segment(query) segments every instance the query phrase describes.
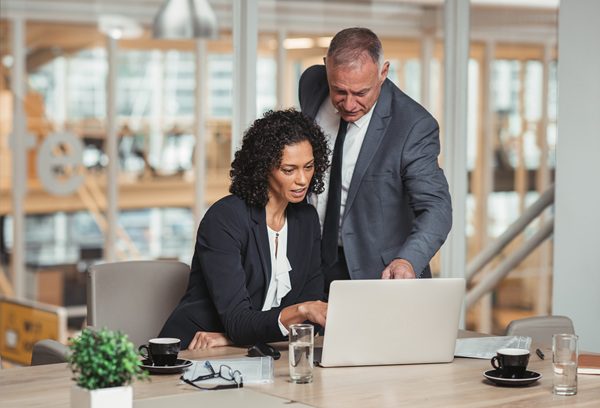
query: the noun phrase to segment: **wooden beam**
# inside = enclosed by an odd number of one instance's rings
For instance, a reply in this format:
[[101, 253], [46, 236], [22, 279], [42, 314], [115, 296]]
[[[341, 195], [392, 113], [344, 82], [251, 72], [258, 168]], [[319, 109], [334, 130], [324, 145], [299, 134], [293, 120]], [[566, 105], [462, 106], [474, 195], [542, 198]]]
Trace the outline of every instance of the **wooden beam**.
[[2, 265], [0, 265], [0, 294], [1, 294], [7, 297], [14, 297], [14, 290], [12, 285], [8, 279]]

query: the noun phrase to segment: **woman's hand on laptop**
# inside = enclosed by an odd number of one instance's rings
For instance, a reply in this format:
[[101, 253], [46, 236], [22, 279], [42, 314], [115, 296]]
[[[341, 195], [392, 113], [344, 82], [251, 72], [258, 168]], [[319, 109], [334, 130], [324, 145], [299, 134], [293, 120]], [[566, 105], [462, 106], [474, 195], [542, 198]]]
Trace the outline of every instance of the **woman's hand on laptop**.
[[384, 279], [413, 279], [417, 277], [412, 266], [410, 262], [404, 259], [395, 259], [383, 270], [381, 278]]
[[321, 326], [325, 327], [328, 303], [320, 301], [310, 301], [286, 307], [282, 311], [280, 317], [281, 322], [287, 329], [292, 324], [301, 323], [308, 320]]

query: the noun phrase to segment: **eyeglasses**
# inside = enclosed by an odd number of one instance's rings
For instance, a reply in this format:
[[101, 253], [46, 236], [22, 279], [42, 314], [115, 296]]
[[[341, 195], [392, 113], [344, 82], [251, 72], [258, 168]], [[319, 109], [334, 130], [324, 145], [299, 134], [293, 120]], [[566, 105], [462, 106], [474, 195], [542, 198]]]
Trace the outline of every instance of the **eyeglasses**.
[[[215, 371], [212, 365], [209, 361], [206, 361], [203, 366], [211, 372], [208, 374], [199, 376], [192, 380], [187, 379], [183, 376], [179, 377], [182, 381], [199, 389], [204, 390], [215, 390], [237, 388], [243, 388], [243, 378], [241, 372], [238, 370], [234, 370], [230, 367], [226, 365], [221, 365], [218, 371]], [[227, 381], [232, 381], [234, 384], [217, 385], [214, 387], [206, 387], [198, 386], [195, 382], [211, 379], [214, 378], [221, 378]]]

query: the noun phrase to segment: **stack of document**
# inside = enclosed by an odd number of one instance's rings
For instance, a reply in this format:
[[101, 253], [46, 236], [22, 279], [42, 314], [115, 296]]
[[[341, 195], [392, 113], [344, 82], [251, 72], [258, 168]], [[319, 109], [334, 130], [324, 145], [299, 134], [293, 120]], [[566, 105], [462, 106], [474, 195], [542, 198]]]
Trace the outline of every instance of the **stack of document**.
[[456, 340], [455, 357], [466, 357], [473, 358], [490, 359], [496, 355], [496, 351], [502, 348], [512, 348], [529, 349], [532, 341], [531, 337], [525, 336], [495, 336], [493, 337], [462, 338]]

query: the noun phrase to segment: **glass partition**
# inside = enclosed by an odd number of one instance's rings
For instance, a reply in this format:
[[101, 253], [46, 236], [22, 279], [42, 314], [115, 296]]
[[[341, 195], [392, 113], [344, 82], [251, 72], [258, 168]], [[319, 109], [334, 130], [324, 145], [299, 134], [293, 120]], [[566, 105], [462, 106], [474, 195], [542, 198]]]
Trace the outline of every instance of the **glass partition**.
[[[477, 119], [478, 125], [469, 134], [469, 165], [470, 185], [467, 210], [468, 260], [472, 259], [499, 236], [545, 191], [552, 186], [554, 178], [556, 133], [556, 65], [557, 11], [552, 8], [532, 10], [517, 9], [506, 6], [494, 11], [484, 7], [472, 7], [472, 32], [471, 57], [479, 67], [480, 76], [476, 77], [470, 73], [468, 86], [475, 88], [478, 101], [474, 108], [469, 110], [470, 122]], [[485, 332], [503, 333], [505, 327], [511, 320], [529, 316], [550, 314], [551, 308], [552, 241], [547, 239], [505, 278], [489, 296], [485, 297], [468, 314], [468, 327]], [[523, 244], [541, 225], [540, 221], [552, 217], [549, 209], [509, 245], [483, 272], [489, 273]], [[474, 94], [470, 88], [469, 97]]]

